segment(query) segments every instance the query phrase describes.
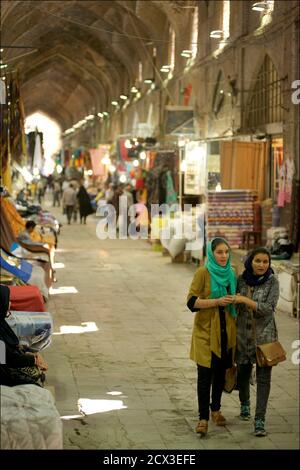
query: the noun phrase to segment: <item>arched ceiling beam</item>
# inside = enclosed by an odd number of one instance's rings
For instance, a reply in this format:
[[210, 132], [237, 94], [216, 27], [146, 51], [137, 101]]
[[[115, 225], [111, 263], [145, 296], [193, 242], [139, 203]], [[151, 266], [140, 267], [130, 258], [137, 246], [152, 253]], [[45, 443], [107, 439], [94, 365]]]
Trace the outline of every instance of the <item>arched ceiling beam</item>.
[[[42, 105], [42, 103], [54, 102], [56, 106], [62, 109], [67, 108], [72, 114], [72, 121], [66, 125], [71, 125], [86, 115], [95, 104], [96, 100], [95, 92], [91, 86], [86, 84], [83, 88], [80, 82], [78, 75], [79, 72], [75, 70], [67, 70], [63, 57], [61, 61], [53, 63], [48, 61], [44, 62], [43, 66], [40, 66], [36, 74], [33, 75], [33, 80], [28, 79], [24, 83], [24, 87], [28, 81], [28, 86], [31, 85], [31, 89], [29, 99], [35, 99], [35, 92], [38, 96], [42, 96], [42, 101], [38, 102]], [[54, 82], [61, 82], [63, 90], [68, 90], [67, 96], [62, 95], [53, 97], [52, 84]], [[35, 87], [33, 83], [38, 82], [43, 79], [48, 81], [48, 93], [45, 95], [45, 87]], [[26, 102], [26, 88], [22, 93], [23, 98]], [[66, 83], [61, 81], [62, 74], [64, 74]], [[80, 95], [80, 99], [78, 99], [78, 95]]]
[[51, 58], [55, 63], [56, 57], [61, 58], [63, 57], [66, 64], [67, 70], [69, 67], [78, 69], [78, 79], [84, 84], [87, 79], [92, 85], [93, 83], [94, 91], [97, 97], [97, 102], [100, 106], [105, 104], [107, 94], [110, 94], [110, 86], [109, 77], [102, 71], [98, 69], [86, 59], [80, 59], [77, 54], [72, 57], [70, 53], [72, 49], [69, 45], [69, 52], [66, 48], [58, 47], [50, 51], [45, 52], [43, 55], [39, 55], [35, 60], [31, 62], [29, 67], [23, 73], [25, 82], [30, 77], [34, 77], [33, 71], [37, 71], [39, 66]]
[[[117, 11], [112, 16], [113, 26], [103, 20], [103, 15], [99, 18], [96, 13], [100, 6], [111, 9], [111, 2], [91, 2], [55, 2], [54, 6], [51, 2], [45, 2], [41, 5], [50, 3], [52, 7], [51, 10], [44, 13], [44, 8], [39, 8], [40, 2], [27, 2], [25, 14], [17, 16], [18, 22], [13, 17], [14, 28], [5, 28], [4, 40], [12, 45], [29, 42], [39, 47], [40, 36], [47, 34], [47, 42], [57, 35], [56, 27], [63, 31], [69, 30], [79, 37], [83, 36], [85, 40], [90, 37], [95, 48], [95, 42], [104, 44], [109, 52], [108, 57], [111, 61], [111, 47], [113, 44], [113, 50], [119, 62], [122, 62], [130, 77], [134, 73], [132, 66], [132, 55], [138, 53], [140, 49], [136, 40], [131, 40], [127, 37], [118, 36], [118, 33], [122, 31], [122, 24], [117, 25]], [[72, 16], [81, 23], [92, 26], [92, 29], [68, 21], [68, 19], [72, 21]], [[16, 53], [14, 50], [8, 50], [8, 57]], [[50, 16], [60, 9], [58, 17]], [[94, 6], [94, 11], [89, 10], [89, 6]], [[28, 28], [28, 24], [35, 26]], [[62, 11], [62, 3], [65, 9]], [[105, 28], [107, 32], [100, 30]]]

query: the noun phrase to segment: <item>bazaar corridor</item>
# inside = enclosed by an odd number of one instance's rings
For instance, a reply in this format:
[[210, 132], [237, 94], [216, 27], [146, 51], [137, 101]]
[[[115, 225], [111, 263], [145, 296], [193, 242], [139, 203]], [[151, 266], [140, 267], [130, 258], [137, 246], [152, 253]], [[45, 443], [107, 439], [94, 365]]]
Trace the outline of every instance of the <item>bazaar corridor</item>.
[[[185, 304], [187, 291], [196, 268], [194, 264], [173, 264], [170, 258], [152, 250], [150, 244], [143, 240], [99, 240], [96, 236], [97, 217], [89, 217], [86, 225], [75, 223], [68, 226], [60, 208], [50, 208], [63, 224], [55, 257], [57, 282], [53, 285], [47, 309], [53, 314], [55, 328], [51, 346], [43, 354], [48, 363], [47, 386], [54, 393], [57, 408], [63, 419], [64, 449], [279, 449], [298, 449], [299, 442], [299, 366], [291, 362], [292, 342], [298, 339], [298, 321], [281, 312], [277, 314], [280, 338], [288, 353], [288, 360], [274, 368], [267, 424], [268, 436], [261, 440], [252, 435], [253, 422], [243, 422], [238, 419], [239, 407], [238, 393], [224, 394], [222, 408], [229, 424], [224, 428], [218, 428], [209, 422], [209, 437], [201, 440], [194, 430], [197, 420], [196, 367], [188, 358], [193, 319]], [[251, 387], [253, 413], [255, 399], [255, 388]], [[81, 414], [77, 404], [79, 399]]]

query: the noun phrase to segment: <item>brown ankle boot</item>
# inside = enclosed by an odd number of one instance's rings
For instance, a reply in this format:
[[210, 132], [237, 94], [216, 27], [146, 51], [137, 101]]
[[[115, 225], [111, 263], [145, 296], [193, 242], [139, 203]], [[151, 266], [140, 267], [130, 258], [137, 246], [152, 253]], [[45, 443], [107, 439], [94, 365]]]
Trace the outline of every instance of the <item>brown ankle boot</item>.
[[200, 419], [196, 427], [196, 433], [201, 434], [201, 436], [205, 436], [207, 434], [208, 428], [208, 421], [204, 419]]
[[211, 411], [211, 417], [213, 422], [218, 426], [225, 426], [226, 424], [226, 420], [224, 416], [223, 416], [219, 410], [217, 411]]

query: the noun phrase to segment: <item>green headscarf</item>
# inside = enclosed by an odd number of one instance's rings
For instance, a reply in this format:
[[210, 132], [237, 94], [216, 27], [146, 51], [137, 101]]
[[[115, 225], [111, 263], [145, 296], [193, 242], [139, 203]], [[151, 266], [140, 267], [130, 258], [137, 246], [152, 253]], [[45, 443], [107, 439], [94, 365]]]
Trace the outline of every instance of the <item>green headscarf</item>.
[[[220, 266], [216, 261], [212, 249], [212, 241], [208, 243], [208, 250], [207, 248], [208, 259], [205, 265], [210, 274], [211, 280], [211, 298], [219, 298], [228, 295], [230, 292], [230, 295], [235, 295], [236, 291], [236, 277], [234, 272], [231, 266], [231, 254], [229, 251], [229, 256], [225, 267]], [[237, 314], [236, 310], [233, 304], [229, 304], [228, 308], [232, 316], [235, 318]], [[229, 247], [227, 242], [224, 238], [216, 237], [221, 240]], [[229, 292], [226, 290], [229, 285]]]

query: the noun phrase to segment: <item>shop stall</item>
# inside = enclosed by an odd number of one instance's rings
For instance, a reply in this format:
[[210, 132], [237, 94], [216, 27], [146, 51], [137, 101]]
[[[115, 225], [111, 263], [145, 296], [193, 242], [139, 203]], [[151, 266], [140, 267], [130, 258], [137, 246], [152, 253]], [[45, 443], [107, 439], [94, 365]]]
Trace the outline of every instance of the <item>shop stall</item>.
[[254, 205], [257, 200], [257, 192], [250, 190], [222, 190], [220, 191], [209, 191], [207, 203], [207, 238], [210, 239], [217, 236], [221, 236], [227, 239], [231, 248], [241, 248], [243, 245], [243, 232], [254, 232]]

